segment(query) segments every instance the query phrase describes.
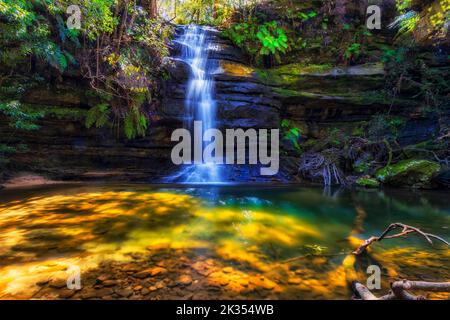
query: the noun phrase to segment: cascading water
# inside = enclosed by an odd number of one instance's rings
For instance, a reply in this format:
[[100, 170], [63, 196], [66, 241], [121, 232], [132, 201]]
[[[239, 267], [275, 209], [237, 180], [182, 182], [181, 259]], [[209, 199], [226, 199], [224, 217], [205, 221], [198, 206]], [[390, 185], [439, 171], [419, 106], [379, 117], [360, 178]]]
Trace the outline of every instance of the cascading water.
[[[211, 44], [207, 33], [215, 31], [211, 28], [192, 25], [185, 28], [183, 34], [175, 40], [181, 45], [182, 49], [181, 56], [177, 58], [187, 64], [191, 70], [187, 88], [185, 104], [185, 128], [193, 130], [194, 121], [201, 121], [203, 125], [203, 132], [211, 128], [215, 128], [216, 110], [216, 104], [214, 98], [214, 80], [212, 74], [217, 68], [217, 65], [208, 57]], [[222, 183], [221, 175], [219, 166], [211, 162], [201, 164], [185, 165], [173, 176], [169, 180], [173, 182], [198, 183]]]

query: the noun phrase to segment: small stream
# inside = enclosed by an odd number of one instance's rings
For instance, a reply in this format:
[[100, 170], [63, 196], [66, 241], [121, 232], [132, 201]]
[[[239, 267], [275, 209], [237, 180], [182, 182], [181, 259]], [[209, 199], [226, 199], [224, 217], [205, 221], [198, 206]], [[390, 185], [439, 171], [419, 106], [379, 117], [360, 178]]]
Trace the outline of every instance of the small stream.
[[[356, 260], [350, 253], [361, 240], [381, 233], [390, 222], [402, 222], [450, 239], [450, 207], [445, 193], [438, 192], [325, 190], [292, 186], [234, 186], [108, 185], [61, 185], [17, 190], [5, 190], [0, 193], [0, 298], [70, 298], [203, 299], [348, 299], [352, 295], [349, 285], [353, 280], [365, 282], [367, 265], [376, 264], [382, 268], [382, 294], [388, 290], [390, 280], [403, 277], [413, 280], [443, 281], [450, 277], [450, 249], [438, 244], [431, 246], [422, 238], [412, 235], [406, 238], [387, 240], [373, 245], [370, 256]], [[82, 288], [79, 292], [66, 289], [67, 270], [74, 266], [80, 268]], [[430, 298], [449, 298], [445, 295], [433, 294]]]

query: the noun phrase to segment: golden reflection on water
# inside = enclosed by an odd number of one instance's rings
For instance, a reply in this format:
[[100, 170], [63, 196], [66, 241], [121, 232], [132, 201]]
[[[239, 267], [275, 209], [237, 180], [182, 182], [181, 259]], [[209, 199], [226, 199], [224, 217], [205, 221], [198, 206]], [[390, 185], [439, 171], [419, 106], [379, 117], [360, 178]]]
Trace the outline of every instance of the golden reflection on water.
[[[207, 205], [200, 199], [190, 195], [164, 191], [104, 191], [100, 192], [82, 192], [32, 197], [25, 200], [13, 201], [0, 205], [0, 298], [30, 299], [40, 291], [38, 283], [50, 279], [66, 279], [66, 269], [72, 265], [80, 266], [83, 274], [98, 269], [103, 262], [113, 261], [125, 264], [132, 260], [132, 254], [151, 255], [159, 250], [170, 250], [174, 255], [168, 258], [167, 269], [171, 273], [171, 259], [176, 260], [178, 252], [200, 251], [209, 258], [190, 261], [192, 270], [206, 277], [208, 285], [222, 286], [231, 293], [237, 292], [245, 299], [246, 293], [254, 289], [265, 289], [271, 298], [323, 298], [330, 299], [350, 297], [348, 286], [351, 280], [366, 279], [363, 266], [359, 266], [354, 256], [349, 253], [360, 240], [353, 236], [350, 227], [335, 226], [331, 223], [325, 226], [269, 206], [254, 208], [219, 207]], [[384, 280], [383, 287], [388, 288], [388, 280], [416, 268], [420, 271], [438, 269], [450, 256], [450, 250], [441, 250], [437, 253], [402, 247], [398, 248], [371, 251], [372, 256], [382, 265], [389, 278]], [[337, 246], [336, 255], [321, 255], [321, 246], [307, 246], [311, 242], [324, 243], [327, 231], [342, 234], [343, 239], [348, 236], [347, 244]], [[307, 248], [318, 255], [303, 254]], [[289, 262], [284, 258], [302, 256]]]

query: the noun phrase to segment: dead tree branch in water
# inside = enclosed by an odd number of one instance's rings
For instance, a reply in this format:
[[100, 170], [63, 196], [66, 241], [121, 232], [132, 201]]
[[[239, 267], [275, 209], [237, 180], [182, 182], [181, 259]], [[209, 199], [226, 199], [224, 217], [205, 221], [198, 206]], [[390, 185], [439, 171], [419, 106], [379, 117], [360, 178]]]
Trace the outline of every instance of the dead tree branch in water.
[[357, 282], [353, 284], [353, 288], [362, 300], [423, 300], [427, 299], [423, 296], [417, 296], [409, 293], [407, 290], [420, 290], [424, 291], [445, 292], [450, 292], [450, 282], [436, 282], [414, 281], [403, 280], [401, 281], [396, 281], [391, 284], [391, 291], [387, 294], [381, 297], [377, 297], [373, 294], [370, 291], [367, 287]]
[[[422, 236], [432, 245], [433, 243], [431, 238], [436, 239], [450, 246], [450, 243], [440, 237], [430, 233], [426, 233], [415, 227], [414, 227], [400, 223], [393, 223], [378, 237], [373, 236], [368, 239], [354, 251], [353, 250], [353, 254], [358, 255], [362, 253], [374, 242], [378, 242], [384, 239], [390, 239], [405, 236], [411, 233], [417, 233]], [[395, 235], [387, 235], [392, 231], [399, 228], [403, 230]]]

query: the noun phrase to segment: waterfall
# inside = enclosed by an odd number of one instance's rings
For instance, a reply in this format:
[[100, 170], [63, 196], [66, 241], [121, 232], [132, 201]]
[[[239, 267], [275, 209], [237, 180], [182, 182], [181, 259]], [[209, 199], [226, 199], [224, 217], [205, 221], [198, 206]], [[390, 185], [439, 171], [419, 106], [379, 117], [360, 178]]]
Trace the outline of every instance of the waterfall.
[[[211, 28], [193, 25], [184, 28], [184, 33], [174, 40], [182, 46], [181, 55], [177, 58], [190, 66], [190, 74], [187, 86], [185, 102], [185, 119], [184, 126], [192, 131], [194, 121], [202, 121], [203, 125], [203, 132], [211, 128], [215, 128], [216, 116], [216, 103], [214, 99], [214, 80], [212, 74], [217, 68], [217, 65], [208, 57], [211, 43], [208, 37], [208, 32], [214, 31]], [[179, 172], [169, 179], [173, 182], [198, 183], [222, 183], [219, 167], [214, 162], [200, 164], [184, 165]]]
[[186, 97], [186, 113], [188, 121], [186, 124], [187, 128], [191, 128], [194, 119], [203, 121], [204, 129], [213, 128], [215, 120], [215, 102], [213, 98], [214, 82], [210, 73], [212, 68], [210, 61], [208, 59], [208, 49], [210, 44], [207, 38], [206, 28], [197, 26], [189, 26], [180, 40], [183, 47], [180, 59], [189, 65], [191, 70]]

